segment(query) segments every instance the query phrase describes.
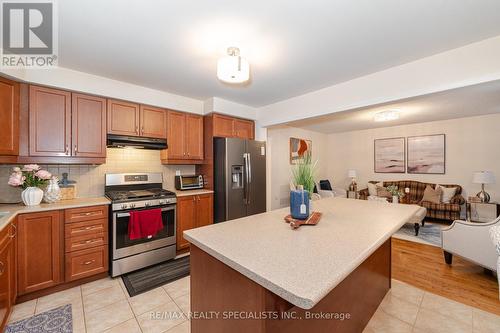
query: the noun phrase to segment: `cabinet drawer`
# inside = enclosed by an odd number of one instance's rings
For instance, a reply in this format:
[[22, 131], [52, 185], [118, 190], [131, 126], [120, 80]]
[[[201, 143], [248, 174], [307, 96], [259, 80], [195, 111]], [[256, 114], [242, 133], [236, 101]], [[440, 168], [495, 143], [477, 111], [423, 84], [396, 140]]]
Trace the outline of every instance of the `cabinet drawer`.
[[66, 254], [66, 265], [65, 273], [66, 281], [71, 281], [108, 271], [108, 250], [107, 246], [101, 246], [95, 248], [82, 250], [69, 253]]
[[104, 205], [105, 206], [95, 206], [78, 208], [70, 209], [65, 210], [65, 223], [71, 223], [92, 220], [97, 219], [108, 218], [108, 207]]
[[104, 219], [97, 219], [99, 220], [94, 220], [82, 222], [78, 222], [65, 225], [65, 238], [71, 238], [86, 235], [93, 235], [97, 233], [107, 233], [108, 229], [108, 220]]
[[93, 248], [98, 246], [102, 246], [108, 244], [108, 237], [107, 233], [95, 233], [86, 235], [69, 238], [66, 238], [65, 243], [65, 251], [66, 253], [84, 249]]

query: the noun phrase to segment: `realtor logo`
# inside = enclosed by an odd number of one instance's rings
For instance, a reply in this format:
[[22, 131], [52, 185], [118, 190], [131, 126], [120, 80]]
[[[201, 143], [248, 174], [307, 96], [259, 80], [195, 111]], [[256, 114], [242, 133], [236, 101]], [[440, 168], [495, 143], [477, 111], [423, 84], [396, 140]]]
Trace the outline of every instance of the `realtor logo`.
[[1, 1], [2, 34], [1, 66], [5, 68], [40, 68], [55, 67], [57, 59], [56, 48], [57, 50], [57, 40], [55, 2], [52, 0], [41, 1], [33, 0], [29, 2], [11, 1]]

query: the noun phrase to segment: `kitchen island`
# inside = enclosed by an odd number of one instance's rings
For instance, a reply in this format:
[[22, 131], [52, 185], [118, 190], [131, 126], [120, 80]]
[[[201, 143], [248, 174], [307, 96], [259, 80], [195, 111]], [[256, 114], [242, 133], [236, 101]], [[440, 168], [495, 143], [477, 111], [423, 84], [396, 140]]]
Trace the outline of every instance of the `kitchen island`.
[[404, 224], [410, 221], [419, 208], [415, 205], [385, 204], [376, 202], [339, 198], [329, 198], [313, 202], [313, 210], [323, 212], [322, 220], [315, 226], [303, 226], [293, 231], [283, 219], [289, 212], [289, 208], [277, 210], [184, 232], [184, 236], [191, 244], [191, 290], [192, 332], [239, 332], [361, 332], [390, 288], [390, 237]]

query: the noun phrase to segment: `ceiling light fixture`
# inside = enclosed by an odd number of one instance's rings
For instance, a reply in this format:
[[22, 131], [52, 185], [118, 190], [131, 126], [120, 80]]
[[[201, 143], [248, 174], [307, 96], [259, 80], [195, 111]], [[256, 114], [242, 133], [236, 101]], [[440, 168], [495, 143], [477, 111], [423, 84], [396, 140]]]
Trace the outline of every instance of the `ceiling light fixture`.
[[248, 61], [240, 56], [240, 52], [239, 48], [235, 47], [229, 47], [227, 50], [227, 56], [219, 59], [217, 65], [217, 75], [218, 79], [224, 82], [229, 83], [241, 83], [245, 82], [249, 80], [250, 71], [250, 67]]
[[379, 112], [375, 114], [374, 119], [376, 122], [380, 122], [396, 120], [399, 119], [400, 116], [398, 111], [396, 110], [389, 110], [385, 111]]

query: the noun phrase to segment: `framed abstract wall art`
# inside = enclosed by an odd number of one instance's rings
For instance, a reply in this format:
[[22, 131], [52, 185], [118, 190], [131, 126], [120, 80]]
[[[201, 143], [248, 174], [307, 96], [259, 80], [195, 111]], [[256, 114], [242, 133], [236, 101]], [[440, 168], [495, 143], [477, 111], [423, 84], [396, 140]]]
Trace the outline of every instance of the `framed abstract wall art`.
[[405, 173], [405, 137], [399, 137], [395, 138], [378, 139], [374, 140], [374, 173]]
[[290, 138], [290, 164], [297, 164], [297, 161], [301, 159], [306, 153], [312, 153], [312, 141], [310, 140], [301, 139], [297, 138]]
[[407, 137], [407, 143], [408, 159], [407, 172], [410, 174], [445, 174], [445, 157], [446, 153], [445, 146], [445, 134], [436, 134], [438, 135], [417, 136]]

